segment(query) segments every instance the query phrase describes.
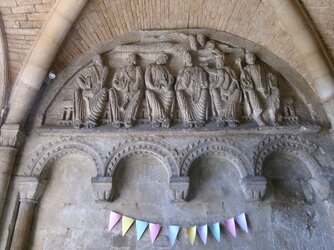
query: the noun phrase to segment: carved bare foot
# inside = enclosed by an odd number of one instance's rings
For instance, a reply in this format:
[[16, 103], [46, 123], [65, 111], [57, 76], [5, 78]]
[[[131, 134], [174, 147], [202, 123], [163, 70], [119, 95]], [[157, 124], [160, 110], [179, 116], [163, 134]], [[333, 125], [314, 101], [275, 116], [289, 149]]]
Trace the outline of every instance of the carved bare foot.
[[199, 121], [194, 124], [195, 128], [199, 128], [204, 126], [204, 122], [203, 121]]
[[85, 126], [86, 124], [86, 128], [90, 128], [88, 129], [95, 128], [96, 127], [96, 123], [92, 121], [87, 121], [89, 122], [86, 122]]
[[192, 128], [193, 127], [193, 123], [190, 121], [186, 121], [188, 122], [184, 122], [184, 127], [187, 128]]
[[223, 120], [219, 118], [216, 120], [216, 122], [218, 127], [224, 127], [225, 125], [225, 124], [224, 120]]
[[133, 126], [131, 122], [126, 122], [124, 123], [125, 127], [126, 128], [131, 128]]
[[156, 128], [160, 127], [160, 122], [156, 120], [152, 122], [152, 128]]
[[272, 124], [271, 125], [276, 127], [277, 126], [281, 125], [278, 123], [280, 122], [275, 121], [270, 123]]
[[82, 124], [80, 120], [77, 120], [73, 122], [73, 127], [77, 129], [79, 129], [80, 128]]
[[121, 127], [121, 123], [118, 121], [114, 121], [112, 124], [114, 127], [119, 128]]
[[170, 126], [170, 120], [166, 119], [168, 120], [164, 120], [161, 125], [161, 127], [165, 128], [169, 128]]
[[237, 127], [238, 125], [236, 121], [228, 121], [228, 126], [231, 127]]

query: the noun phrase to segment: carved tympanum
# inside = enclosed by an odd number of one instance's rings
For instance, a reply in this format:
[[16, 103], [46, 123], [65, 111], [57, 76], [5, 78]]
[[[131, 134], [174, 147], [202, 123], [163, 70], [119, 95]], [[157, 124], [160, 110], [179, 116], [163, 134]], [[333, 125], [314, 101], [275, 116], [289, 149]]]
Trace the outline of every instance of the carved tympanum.
[[177, 80], [175, 86], [177, 100], [182, 117], [184, 125], [187, 127], [193, 127], [191, 126], [199, 127], [203, 126], [208, 118], [208, 83], [206, 74], [204, 70], [200, 67], [193, 64], [191, 56], [189, 53], [184, 53], [184, 60], [185, 66], [178, 74]]
[[[74, 101], [69, 101], [71, 97], [63, 90], [62, 95], [67, 95], [61, 104], [62, 112], [55, 107], [50, 108], [50, 116], [46, 116], [45, 125], [66, 125], [72, 123], [75, 128], [85, 126], [91, 128], [101, 124], [109, 123], [118, 128], [122, 126], [126, 128], [132, 127], [137, 122], [141, 124], [151, 124], [153, 128], [167, 128], [181, 122], [187, 127], [201, 127], [216, 120], [218, 127], [228, 126], [234, 127], [243, 122], [253, 120], [260, 126], [271, 126], [286, 125], [299, 126], [299, 115], [302, 120], [310, 116], [309, 112], [296, 93], [286, 84], [286, 80], [273, 72], [275, 71], [260, 61], [256, 62], [256, 55], [238, 47], [204, 36], [203, 33], [158, 32], [158, 36], [151, 36], [143, 37], [138, 41], [126, 44], [121, 44], [104, 53], [104, 57], [109, 66], [104, 66], [100, 55], [95, 56], [91, 62], [72, 75], [75, 85], [66, 87], [74, 89]], [[123, 65], [124, 61], [128, 62], [125, 68], [118, 65]], [[283, 83], [278, 87], [278, 80]], [[113, 75], [108, 77], [109, 70]]]
[[256, 56], [252, 53], [246, 53], [246, 61], [247, 65], [244, 67], [242, 67], [240, 58], [237, 62], [241, 71], [240, 80], [244, 95], [245, 101], [246, 112], [248, 116], [252, 116], [259, 126], [263, 126], [267, 125], [263, 116], [267, 115], [267, 120], [270, 124], [275, 126], [278, 125], [277, 116], [277, 112], [279, 108], [280, 101], [279, 100], [279, 90], [277, 86], [277, 79], [275, 75], [269, 72], [268, 74], [263, 67], [256, 63]]
[[211, 69], [205, 65], [204, 68], [209, 74], [209, 79], [210, 85], [209, 89], [211, 98], [212, 106], [212, 113], [215, 118], [217, 122], [218, 126], [224, 126], [227, 122], [228, 126], [235, 127], [239, 122], [240, 111], [241, 97], [241, 91], [234, 71], [229, 67], [224, 65], [225, 61], [224, 55], [216, 55], [216, 69]]
[[155, 63], [149, 65], [146, 69], [145, 73], [146, 95], [149, 117], [153, 127], [159, 127], [161, 126], [167, 128], [170, 126], [171, 118], [173, 113], [173, 109], [175, 101], [175, 95], [173, 87], [174, 79], [168, 70], [165, 65], [168, 58], [167, 54], [160, 54], [156, 59]]
[[139, 66], [137, 66], [136, 58], [136, 54], [130, 54], [127, 59], [128, 63], [128, 66], [121, 68], [116, 72], [114, 77], [112, 81], [112, 86], [109, 92], [110, 103], [111, 117], [111, 122], [115, 127], [119, 127], [123, 124], [127, 129], [133, 126], [134, 121], [136, 121], [136, 116], [138, 108], [143, 96], [143, 81], [142, 72]]
[[97, 54], [89, 65], [84, 68], [76, 75], [75, 80], [77, 87], [74, 92], [74, 101], [73, 108], [74, 112], [73, 121], [73, 126], [76, 128], [80, 128], [83, 124], [88, 128], [92, 128], [96, 127], [99, 120], [103, 112], [108, 100], [108, 91], [105, 87], [105, 83], [107, 76], [109, 72], [109, 68], [103, 65], [102, 58]]

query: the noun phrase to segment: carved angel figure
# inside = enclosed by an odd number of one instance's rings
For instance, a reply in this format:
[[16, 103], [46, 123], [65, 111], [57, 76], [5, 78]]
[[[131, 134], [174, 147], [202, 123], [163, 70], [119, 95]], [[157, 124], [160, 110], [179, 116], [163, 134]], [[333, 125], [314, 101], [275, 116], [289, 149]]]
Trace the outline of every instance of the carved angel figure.
[[224, 55], [216, 56], [216, 69], [211, 69], [204, 65], [204, 68], [209, 74], [209, 84], [210, 82], [209, 90], [211, 98], [212, 106], [212, 111], [213, 115], [216, 119], [218, 126], [224, 126], [226, 122], [230, 127], [236, 127], [239, 122], [240, 109], [241, 99], [241, 92], [238, 81], [236, 79], [235, 72], [229, 67], [223, 65], [225, 64], [224, 59], [225, 61]]
[[111, 123], [116, 127], [120, 127], [123, 123], [126, 128], [133, 127], [133, 123], [136, 119], [136, 116], [139, 104], [141, 102], [143, 95], [143, 81], [142, 72], [139, 66], [137, 66], [135, 54], [130, 54], [127, 59], [128, 63], [128, 66], [121, 68], [117, 70], [114, 77], [112, 81], [112, 86], [109, 92], [110, 105], [111, 115]]
[[152, 127], [159, 127], [161, 126], [166, 128], [170, 127], [171, 117], [175, 100], [175, 96], [173, 87], [174, 79], [168, 70], [164, 65], [166, 64], [168, 58], [167, 54], [160, 54], [156, 59], [155, 63], [150, 64], [146, 69], [145, 74], [146, 94], [146, 98], [150, 120], [152, 123]]
[[193, 65], [192, 59], [190, 53], [185, 53], [184, 58], [185, 66], [178, 74], [177, 80], [175, 86], [177, 100], [185, 127], [193, 127], [191, 126], [199, 127], [204, 126], [208, 113], [208, 83], [206, 74], [203, 68]]
[[104, 87], [105, 82], [109, 71], [108, 67], [104, 66], [100, 55], [96, 55], [93, 59], [91, 63], [79, 72], [79, 73], [75, 78], [75, 82], [78, 88], [74, 92], [74, 107], [73, 126], [76, 128], [80, 128], [83, 124], [88, 128], [92, 128], [96, 127], [99, 120], [103, 112], [108, 101], [108, 89]]
[[263, 67], [255, 63], [257, 57], [252, 53], [246, 53], [246, 61], [247, 65], [243, 69], [241, 65], [241, 61], [239, 58], [237, 61], [241, 70], [241, 74], [240, 79], [244, 95], [247, 114], [252, 116], [259, 126], [265, 126], [266, 123], [263, 118], [267, 116], [267, 119], [271, 125], [278, 126], [277, 116], [277, 112], [279, 108], [279, 90], [277, 87], [277, 81], [276, 77], [271, 73], [266, 73]]

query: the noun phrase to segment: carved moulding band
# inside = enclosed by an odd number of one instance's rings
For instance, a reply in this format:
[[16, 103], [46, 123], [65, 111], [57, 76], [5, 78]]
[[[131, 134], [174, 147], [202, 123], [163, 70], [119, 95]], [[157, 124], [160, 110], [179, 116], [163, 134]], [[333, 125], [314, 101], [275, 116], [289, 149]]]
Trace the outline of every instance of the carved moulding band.
[[61, 142], [54, 144], [50, 142], [47, 146], [43, 146], [41, 151], [36, 152], [36, 154], [32, 161], [28, 166], [25, 175], [32, 176], [40, 176], [47, 168], [53, 161], [66, 155], [75, 154], [80, 154], [88, 157], [95, 167], [97, 171], [97, 175], [104, 175], [104, 168], [101, 157], [92, 147], [85, 144], [81, 142], [71, 141], [64, 141], [66, 142]]
[[173, 176], [178, 176], [179, 170], [176, 157], [176, 151], [173, 156], [173, 150], [159, 143], [152, 141], [139, 140], [139, 141], [128, 142], [113, 149], [108, 161], [106, 167], [106, 176], [113, 176], [115, 170], [117, 166], [122, 159], [125, 159], [138, 154], [148, 154], [153, 156], [160, 160], [163, 163], [167, 170], [170, 178]]
[[294, 155], [308, 166], [308, 168], [312, 176], [316, 176], [319, 174], [320, 168], [318, 164], [312, 156], [319, 148], [318, 146], [312, 143], [297, 136], [291, 135], [276, 135], [278, 136], [269, 137], [265, 139], [258, 144], [254, 153], [253, 159], [254, 159], [253, 163], [254, 165], [255, 175], [261, 175], [262, 173], [263, 163], [266, 157], [273, 153], [278, 152], [290, 153]]
[[201, 140], [197, 143], [194, 143], [190, 145], [184, 150], [181, 163], [180, 176], [188, 176], [191, 167], [194, 161], [202, 157], [209, 155], [217, 155], [230, 161], [237, 169], [241, 178], [248, 176], [253, 176], [254, 172], [250, 162], [245, 156], [248, 150], [242, 149], [241, 145], [238, 145], [230, 140], [229, 141], [220, 139], [211, 139]]

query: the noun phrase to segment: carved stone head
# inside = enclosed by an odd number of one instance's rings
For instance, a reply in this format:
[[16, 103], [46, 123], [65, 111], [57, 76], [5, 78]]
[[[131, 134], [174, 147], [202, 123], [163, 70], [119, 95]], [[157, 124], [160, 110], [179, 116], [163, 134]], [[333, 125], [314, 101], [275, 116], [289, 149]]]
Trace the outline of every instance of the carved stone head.
[[94, 56], [92, 60], [95, 64], [99, 65], [103, 65], [103, 61], [100, 55], [98, 54]]
[[216, 60], [216, 67], [219, 68], [223, 68], [225, 64], [225, 56], [223, 54], [215, 56]]
[[246, 63], [252, 65], [250, 64], [255, 64], [256, 60], [256, 58], [255, 54], [248, 52], [247, 52], [245, 56]]
[[183, 57], [185, 65], [186, 66], [190, 67], [193, 66], [192, 58], [190, 54], [188, 53], [184, 53]]
[[200, 45], [203, 46], [205, 45], [206, 38], [205, 37], [202, 33], [199, 33], [197, 36], [197, 40]]
[[132, 53], [128, 55], [127, 60], [128, 64], [131, 65], [136, 65], [137, 64], [136, 61], [136, 55]]
[[158, 55], [155, 62], [157, 63], [155, 64], [162, 65], [166, 64], [168, 59], [168, 55], [164, 53], [162, 53]]

